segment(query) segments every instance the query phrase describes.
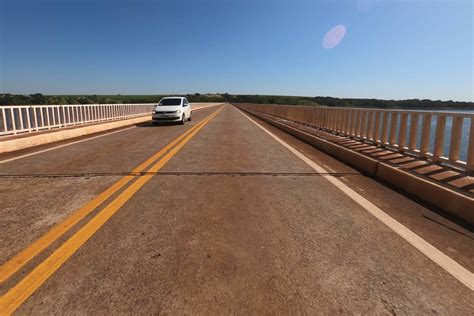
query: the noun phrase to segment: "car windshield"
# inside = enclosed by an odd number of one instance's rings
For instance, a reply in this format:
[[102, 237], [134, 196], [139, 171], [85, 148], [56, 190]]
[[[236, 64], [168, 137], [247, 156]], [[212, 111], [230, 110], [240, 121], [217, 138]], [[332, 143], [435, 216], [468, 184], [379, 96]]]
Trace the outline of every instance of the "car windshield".
[[181, 99], [179, 98], [167, 98], [169, 99], [164, 99], [160, 101], [159, 106], [174, 106], [181, 105]]

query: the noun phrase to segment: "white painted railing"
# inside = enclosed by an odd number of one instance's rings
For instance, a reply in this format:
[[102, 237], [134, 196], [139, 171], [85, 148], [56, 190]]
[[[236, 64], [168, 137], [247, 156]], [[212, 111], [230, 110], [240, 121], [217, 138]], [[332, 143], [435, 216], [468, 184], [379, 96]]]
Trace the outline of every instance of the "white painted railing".
[[150, 115], [155, 103], [145, 103], [143, 104], [93, 104], [71, 105], [42, 105], [0, 106], [0, 136], [32, 132], [42, 130], [94, 123], [106, 121], [124, 119]]
[[399, 110], [392, 110], [352, 108], [267, 105], [253, 104], [239, 105], [246, 109], [253, 110], [311, 126], [370, 143], [394, 149], [434, 161], [446, 163], [468, 171], [474, 171], [474, 113]]

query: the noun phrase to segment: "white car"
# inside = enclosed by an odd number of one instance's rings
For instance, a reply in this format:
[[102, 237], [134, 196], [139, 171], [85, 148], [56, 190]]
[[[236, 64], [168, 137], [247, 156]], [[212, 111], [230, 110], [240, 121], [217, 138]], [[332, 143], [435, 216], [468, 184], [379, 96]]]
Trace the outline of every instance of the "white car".
[[155, 108], [152, 113], [152, 121], [154, 124], [160, 122], [179, 122], [182, 124], [184, 124], [186, 120], [191, 121], [191, 105], [185, 97], [165, 97], [167, 98], [162, 98]]

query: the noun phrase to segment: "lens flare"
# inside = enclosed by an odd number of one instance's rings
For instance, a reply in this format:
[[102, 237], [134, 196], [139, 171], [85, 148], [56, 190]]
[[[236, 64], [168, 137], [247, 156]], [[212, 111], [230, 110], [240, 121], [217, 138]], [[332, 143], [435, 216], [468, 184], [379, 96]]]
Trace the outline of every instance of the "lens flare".
[[335, 47], [341, 42], [344, 37], [346, 33], [346, 27], [343, 25], [337, 25], [327, 32], [323, 39], [322, 46], [327, 49], [331, 49]]

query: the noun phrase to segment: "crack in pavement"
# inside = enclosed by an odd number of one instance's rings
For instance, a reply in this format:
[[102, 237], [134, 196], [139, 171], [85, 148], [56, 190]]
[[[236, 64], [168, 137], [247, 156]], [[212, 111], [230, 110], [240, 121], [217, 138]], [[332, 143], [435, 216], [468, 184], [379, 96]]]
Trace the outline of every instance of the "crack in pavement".
[[0, 179], [36, 178], [80, 178], [119, 176], [125, 176], [129, 175], [134, 176], [157, 175], [178, 176], [264, 176], [293, 177], [323, 176], [329, 176], [340, 177], [350, 175], [356, 175], [360, 176], [362, 174], [355, 172], [330, 172], [326, 173], [308, 172], [299, 173], [291, 172], [238, 172], [216, 171], [203, 171], [199, 172], [185, 171], [160, 171], [158, 172], [120, 172], [98, 173], [85, 173], [63, 174], [0, 174]]

